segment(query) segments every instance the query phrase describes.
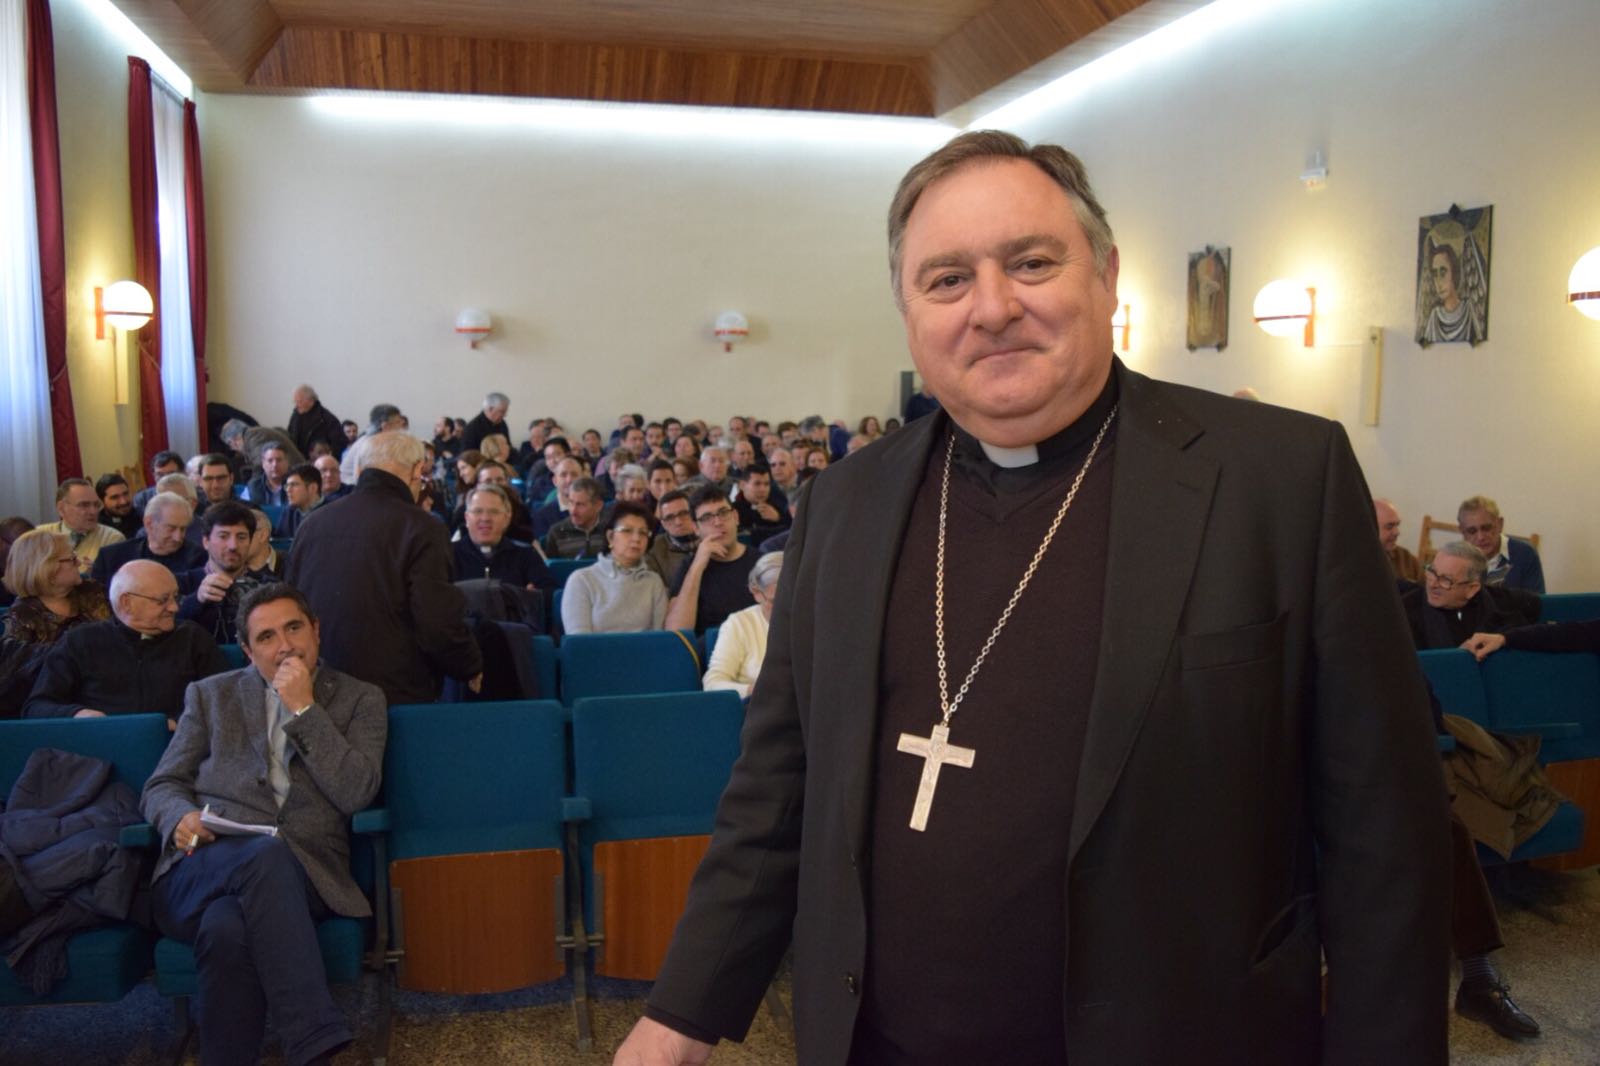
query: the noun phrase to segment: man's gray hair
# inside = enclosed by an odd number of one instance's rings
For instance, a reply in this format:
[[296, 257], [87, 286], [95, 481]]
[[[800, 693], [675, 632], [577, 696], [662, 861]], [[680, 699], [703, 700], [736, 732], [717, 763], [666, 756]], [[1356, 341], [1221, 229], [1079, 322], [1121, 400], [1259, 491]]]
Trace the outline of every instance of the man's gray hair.
[[1466, 541], [1454, 541], [1444, 545], [1437, 550], [1437, 555], [1446, 555], [1465, 560], [1469, 566], [1468, 580], [1481, 583], [1487, 573], [1487, 559], [1480, 550]]
[[157, 495], [163, 494], [176, 495], [190, 504], [192, 508], [198, 501], [198, 497], [192, 481], [186, 473], [173, 473], [161, 477], [156, 483]]
[[249, 427], [241, 419], [229, 419], [222, 427], [219, 434], [223, 441], [230, 444], [234, 441], [241, 439]]
[[888, 219], [889, 264], [895, 305], [905, 310], [902, 280], [904, 234], [909, 218], [921, 196], [931, 184], [974, 162], [1015, 159], [1031, 162], [1060, 186], [1072, 202], [1078, 220], [1088, 238], [1098, 274], [1103, 275], [1115, 242], [1106, 216], [1089, 183], [1085, 167], [1075, 155], [1057, 145], [1031, 145], [1015, 135], [1000, 130], [978, 130], [959, 135], [916, 164], [904, 176], [891, 203]]
[[483, 406], [484, 410], [497, 406], [509, 407], [509, 399], [507, 395], [501, 392], [495, 391], [488, 392], [484, 399]]
[[623, 481], [634, 480], [644, 483], [648, 483], [648, 475], [643, 467], [635, 463], [629, 463], [620, 467], [616, 472], [614, 480], [620, 486]]
[[295, 391], [300, 394], [303, 394], [313, 401], [319, 401], [320, 399], [314, 387], [308, 384], [301, 384]]
[[402, 469], [408, 472], [426, 457], [420, 440], [404, 431], [394, 430], [373, 434], [366, 438], [362, 451], [357, 461], [358, 469], [373, 466], [389, 469]]
[[760, 590], [765, 591], [775, 586], [779, 579], [783, 561], [783, 554], [780, 550], [763, 554], [753, 565], [748, 577], [748, 587], [752, 590]]
[[183, 496], [173, 492], [161, 491], [152, 497], [146, 505], [145, 516], [160, 521], [168, 520], [168, 513], [174, 508], [181, 508], [187, 515], [186, 521], [192, 521], [194, 509], [190, 502]]
[[395, 404], [380, 403], [372, 407], [369, 413], [369, 422], [366, 434], [375, 434], [384, 431], [384, 424], [392, 418], [403, 415], [401, 411]]
[[799, 424], [798, 428], [802, 434], [808, 433], [813, 430], [818, 428], [822, 428], [826, 426], [825, 420], [819, 415], [812, 415], [804, 417]]

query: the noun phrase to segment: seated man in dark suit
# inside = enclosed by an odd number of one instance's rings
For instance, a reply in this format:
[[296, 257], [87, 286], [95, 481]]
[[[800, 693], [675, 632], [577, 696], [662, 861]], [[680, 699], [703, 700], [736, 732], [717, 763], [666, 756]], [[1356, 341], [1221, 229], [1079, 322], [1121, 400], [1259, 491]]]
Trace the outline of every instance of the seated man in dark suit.
[[209, 633], [218, 644], [237, 644], [236, 612], [245, 595], [257, 587], [278, 580], [270, 570], [249, 568], [250, 549], [254, 535], [255, 512], [242, 503], [226, 502], [210, 507], [202, 518], [207, 564], [179, 576], [179, 590], [185, 595], [179, 606], [179, 619], [193, 622]]
[[524, 588], [553, 591], [557, 586], [556, 580], [537, 551], [528, 545], [512, 539], [507, 533], [511, 522], [513, 496], [503, 487], [491, 484], [478, 486], [468, 492], [465, 501], [465, 520], [462, 536], [452, 544], [452, 581], [491, 578]]
[[1472, 545], [1460, 540], [1442, 546], [1424, 570], [1424, 586], [1407, 591], [1401, 599], [1418, 650], [1457, 648], [1478, 632], [1498, 632], [1537, 621], [1541, 607], [1539, 597], [1529, 592], [1484, 584], [1486, 564], [1483, 554]]
[[163, 492], [153, 497], [145, 509], [142, 535], [102, 550], [95, 560], [90, 576], [104, 585], [109, 585], [116, 572], [126, 563], [140, 559], [154, 561], [177, 575], [204, 564], [206, 555], [204, 549], [189, 541], [187, 534], [193, 518], [193, 512], [188, 501], [175, 493]]
[[[279, 442], [268, 440], [262, 446], [259, 453], [259, 470], [246, 487], [245, 498], [257, 506], [287, 507], [289, 503], [285, 484], [291, 464], [287, 451]], [[303, 461], [293, 465], [303, 465]]]
[[739, 495], [735, 503], [741, 532], [748, 532], [750, 545], [758, 545], [790, 527], [791, 519], [784, 504], [772, 499], [771, 473], [763, 460], [752, 460], [739, 480]]
[[[386, 736], [386, 703], [379, 689], [319, 664], [319, 623], [299, 591], [280, 583], [256, 588], [240, 605], [240, 636], [250, 666], [203, 681], [189, 690], [180, 727], [145, 787], [141, 807], [163, 844], [152, 888], [152, 914], [162, 933], [194, 946], [198, 972], [200, 1056], [202, 1062], [259, 1062], [269, 1016], [288, 1063], [324, 1062], [353, 1038], [326, 985], [314, 922], [331, 914], [365, 918], [371, 908], [350, 875], [348, 819], [367, 805], [379, 789]], [[277, 835], [217, 835], [202, 823], [202, 809], [247, 824], [277, 826]]]
[[[280, 515], [273, 530], [273, 536], [293, 539], [302, 521], [312, 512], [324, 503], [321, 474], [315, 464], [307, 463], [291, 469], [285, 479], [284, 486], [288, 505]], [[328, 455], [329, 462], [335, 461]]]
[[124, 565], [112, 580], [108, 593], [115, 618], [77, 627], [60, 639], [46, 657], [23, 712], [27, 717], [99, 717], [109, 714], [162, 713], [168, 716], [170, 729], [182, 710], [185, 690], [190, 683], [227, 669], [227, 663], [213, 640], [195, 624], [176, 620], [179, 598], [174, 575], [154, 561], [135, 560]]

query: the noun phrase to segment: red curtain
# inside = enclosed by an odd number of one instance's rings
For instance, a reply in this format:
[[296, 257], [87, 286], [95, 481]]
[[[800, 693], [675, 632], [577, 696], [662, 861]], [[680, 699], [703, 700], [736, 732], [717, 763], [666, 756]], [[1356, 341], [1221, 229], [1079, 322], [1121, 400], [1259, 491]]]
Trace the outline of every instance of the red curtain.
[[[152, 92], [149, 66], [145, 60], [129, 56], [128, 138], [135, 280], [150, 292], [158, 317], [161, 309], [157, 171], [155, 152]], [[161, 376], [161, 330], [158, 318], [132, 336], [137, 339], [142, 464], [148, 470], [154, 455], [168, 447], [164, 397]]]
[[206, 407], [208, 374], [206, 366], [207, 276], [204, 203], [199, 136], [194, 102], [186, 99], [184, 106], [185, 180], [187, 234], [192, 338], [194, 351], [197, 415], [200, 449], [206, 451], [208, 432]]
[[66, 354], [66, 266], [52, 24], [48, 0], [28, 0], [27, 12], [30, 115], [43, 312], [44, 336], [56, 473], [57, 481], [83, 475]]

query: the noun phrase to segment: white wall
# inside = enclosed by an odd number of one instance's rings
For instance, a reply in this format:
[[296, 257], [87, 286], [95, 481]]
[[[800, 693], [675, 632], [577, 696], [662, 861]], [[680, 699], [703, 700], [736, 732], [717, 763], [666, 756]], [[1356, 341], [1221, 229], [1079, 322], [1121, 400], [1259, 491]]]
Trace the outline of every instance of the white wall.
[[[901, 172], [950, 130], [911, 145], [663, 137], [412, 119], [397, 122], [328, 114], [307, 98], [207, 96], [202, 110], [212, 282], [210, 359], [214, 394], [280, 425], [287, 417], [292, 386], [309, 380], [336, 414], [359, 421], [374, 401], [396, 402], [424, 429], [441, 413], [471, 416], [490, 387], [509, 393], [513, 426], [550, 413], [573, 429], [613, 426], [619, 410], [716, 418], [750, 410], [773, 416], [889, 414], [897, 402], [897, 372], [911, 365], [888, 291], [883, 234], [886, 205]], [[456, 312], [467, 305], [492, 312], [498, 330], [475, 352], [452, 333]], [[712, 321], [722, 309], [741, 310], [751, 322], [751, 337], [728, 355], [711, 340]]]
[[[1508, 4], [1495, 0], [1302, 0], [1257, 11], [1160, 64], [1123, 73], [1017, 124], [1022, 136], [1064, 143], [1084, 158], [1118, 235], [1123, 298], [1136, 306], [1131, 365], [1152, 374], [1222, 391], [1253, 385], [1266, 400], [1336, 418], [1346, 424], [1374, 492], [1393, 497], [1407, 520], [1402, 542], [1414, 548], [1423, 512], [1450, 517], [1461, 498], [1480, 492], [1497, 498], [1512, 530], [1539, 532], [1552, 592], [1600, 589], [1600, 484], [1591, 458], [1600, 451], [1600, 327], [1564, 305], [1566, 277], [1577, 257], [1600, 241], [1600, 132], [1585, 110], [1600, 94], [1594, 0]], [[1417, 220], [1454, 204], [1495, 206], [1488, 342], [1420, 347], [1412, 342]], [[1232, 247], [1231, 341], [1225, 351], [1186, 351], [1184, 317], [1187, 254], [1209, 244]], [[1315, 350], [1265, 335], [1249, 319], [1254, 294], [1268, 280], [1285, 275], [1316, 285], [1320, 316]], [[1370, 324], [1384, 328], [1385, 362], [1380, 425], [1362, 426], [1358, 408], [1359, 342]], [[1307, 193], [1296, 179], [1315, 149], [1322, 149], [1331, 172], [1325, 189]]]

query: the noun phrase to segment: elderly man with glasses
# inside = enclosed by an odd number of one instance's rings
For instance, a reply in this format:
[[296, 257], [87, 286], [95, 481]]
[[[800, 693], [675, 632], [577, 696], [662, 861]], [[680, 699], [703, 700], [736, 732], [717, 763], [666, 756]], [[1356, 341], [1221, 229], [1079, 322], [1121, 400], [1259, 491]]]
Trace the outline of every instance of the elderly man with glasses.
[[99, 522], [103, 506], [93, 484], [84, 478], [68, 478], [58, 485], [55, 506], [59, 521], [38, 525], [38, 529], [62, 534], [68, 537], [77, 560], [80, 573], [87, 575], [100, 551], [106, 547], [123, 542], [125, 536], [113, 528]]
[[1476, 633], [1495, 633], [1537, 621], [1542, 607], [1539, 597], [1531, 592], [1488, 585], [1485, 581], [1488, 564], [1482, 552], [1468, 542], [1458, 541], [1442, 546], [1424, 570], [1422, 587], [1405, 593], [1403, 602], [1414, 641], [1419, 650], [1459, 647]]
[[694, 491], [689, 500], [700, 539], [694, 555], [682, 564], [669, 585], [670, 599], [664, 629], [694, 629], [697, 633], [719, 625], [734, 612], [755, 604], [748, 585], [749, 574], [756, 561], [756, 555], [739, 542], [737, 512], [725, 492], [712, 483]]
[[164, 713], [171, 729], [182, 712], [185, 688], [192, 682], [227, 670], [227, 663], [212, 638], [195, 623], [177, 620], [180, 596], [173, 573], [153, 560], [133, 560], [123, 565], [111, 580], [109, 595], [114, 618], [80, 626], [65, 635], [48, 654], [23, 712], [27, 717], [98, 717], [111, 714]]

